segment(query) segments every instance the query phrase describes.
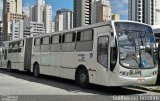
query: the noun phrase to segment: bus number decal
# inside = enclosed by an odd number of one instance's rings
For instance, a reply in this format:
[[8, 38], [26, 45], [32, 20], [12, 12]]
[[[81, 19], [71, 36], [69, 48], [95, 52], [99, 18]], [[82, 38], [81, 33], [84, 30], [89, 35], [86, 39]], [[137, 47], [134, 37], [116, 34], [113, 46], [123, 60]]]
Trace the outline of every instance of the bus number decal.
[[78, 54], [78, 62], [85, 62], [85, 54]]

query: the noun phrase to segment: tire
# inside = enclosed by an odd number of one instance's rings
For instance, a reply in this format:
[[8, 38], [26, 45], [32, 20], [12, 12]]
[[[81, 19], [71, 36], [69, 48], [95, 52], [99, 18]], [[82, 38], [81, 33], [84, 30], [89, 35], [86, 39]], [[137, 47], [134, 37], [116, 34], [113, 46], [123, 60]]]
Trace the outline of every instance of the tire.
[[11, 63], [9, 61], [7, 64], [7, 71], [10, 72], [11, 72], [12, 68], [11, 70]]
[[83, 88], [87, 88], [89, 85], [89, 77], [87, 69], [83, 68], [79, 70], [76, 77], [76, 84], [79, 86]]
[[38, 78], [40, 74], [39, 65], [37, 64], [35, 64], [33, 68], [33, 73], [34, 77]]

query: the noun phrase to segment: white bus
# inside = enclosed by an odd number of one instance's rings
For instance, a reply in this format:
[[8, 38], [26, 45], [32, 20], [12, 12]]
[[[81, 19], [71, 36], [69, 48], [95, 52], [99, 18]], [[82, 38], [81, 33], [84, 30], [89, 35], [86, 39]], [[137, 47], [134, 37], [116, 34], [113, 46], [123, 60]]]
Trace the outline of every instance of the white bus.
[[5, 50], [7, 50], [6, 56], [6, 63], [8, 71], [15, 69], [32, 72], [36, 78], [41, 74], [49, 75], [57, 77], [75, 80], [77, 84], [81, 87], [87, 87], [89, 83], [101, 85], [106, 86], [119, 86], [136, 85], [151, 84], [155, 84], [157, 77], [157, 73], [158, 67], [156, 58], [156, 54], [154, 54], [155, 39], [154, 35], [150, 26], [141, 23], [129, 21], [109, 21], [78, 28], [62, 31], [40, 36], [32, 37], [21, 39], [14, 41], [5, 42]]

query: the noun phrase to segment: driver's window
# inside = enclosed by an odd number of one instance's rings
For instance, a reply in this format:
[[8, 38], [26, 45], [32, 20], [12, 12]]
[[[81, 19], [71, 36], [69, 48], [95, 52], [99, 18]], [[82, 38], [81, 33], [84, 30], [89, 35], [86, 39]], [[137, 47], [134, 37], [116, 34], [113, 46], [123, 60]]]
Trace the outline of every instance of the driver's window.
[[98, 52], [97, 56], [98, 54], [97, 59], [99, 63], [107, 68], [108, 66], [108, 36], [100, 36], [98, 39], [98, 49], [97, 49], [98, 51], [97, 54]]

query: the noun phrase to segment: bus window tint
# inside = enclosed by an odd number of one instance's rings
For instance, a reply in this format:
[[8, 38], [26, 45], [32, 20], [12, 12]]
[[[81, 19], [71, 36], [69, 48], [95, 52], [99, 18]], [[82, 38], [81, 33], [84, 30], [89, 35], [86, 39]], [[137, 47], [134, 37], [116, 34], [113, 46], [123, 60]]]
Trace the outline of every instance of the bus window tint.
[[45, 37], [41, 38], [41, 44], [42, 42], [41, 47], [41, 52], [49, 52], [50, 50], [50, 42], [49, 44], [50, 40], [50, 37], [48, 36], [49, 37]]
[[34, 45], [40, 45], [40, 38], [36, 38], [34, 41]]
[[35, 52], [40, 52], [40, 38], [36, 38], [34, 41], [34, 45], [33, 50]]
[[87, 30], [89, 31], [84, 31], [83, 37], [84, 38], [82, 39], [87, 41], [88, 40], [92, 40], [93, 35], [92, 34], [92, 30]]
[[75, 33], [68, 33], [70, 34], [65, 34], [64, 37], [64, 43], [62, 45], [62, 51], [66, 52], [70, 52], [74, 51], [75, 47]]
[[65, 37], [65, 42], [72, 42], [72, 35], [74, 34], [66, 34]]
[[53, 52], [59, 52], [61, 49], [61, 35], [55, 35], [51, 37], [51, 46], [50, 51]]
[[98, 52], [98, 59], [97, 59], [99, 63], [106, 67], [108, 67], [108, 37], [106, 36], [101, 36], [103, 37], [99, 37], [98, 40], [98, 47], [97, 52], [98, 50], [97, 54]]
[[51, 37], [44, 37], [42, 38], [43, 42], [42, 40], [42, 45], [46, 45], [49, 44], [49, 38]]
[[52, 36], [52, 43], [56, 44], [60, 43], [60, 35], [55, 35], [57, 36]]
[[91, 51], [93, 47], [93, 30], [85, 30], [87, 31], [82, 31], [77, 33], [77, 40], [76, 51]]

